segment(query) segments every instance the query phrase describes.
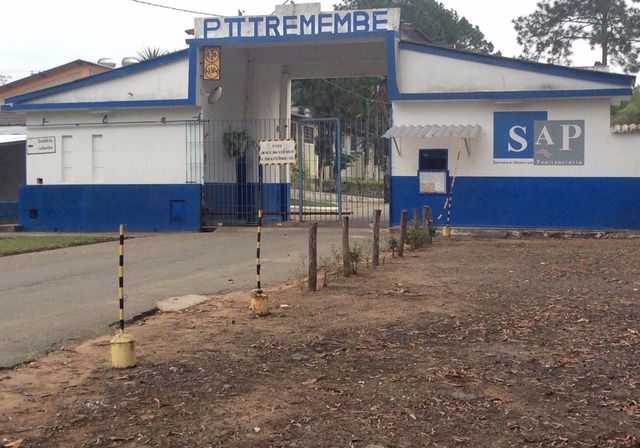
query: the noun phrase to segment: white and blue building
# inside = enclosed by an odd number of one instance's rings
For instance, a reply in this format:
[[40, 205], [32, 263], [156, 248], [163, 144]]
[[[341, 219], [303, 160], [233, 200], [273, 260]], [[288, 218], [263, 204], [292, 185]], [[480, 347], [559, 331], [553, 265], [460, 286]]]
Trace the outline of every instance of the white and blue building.
[[[196, 19], [192, 38], [186, 39], [186, 50], [53, 88], [6, 99], [2, 108], [27, 112], [27, 183], [20, 189], [19, 224], [25, 230], [115, 230], [121, 222], [136, 231], [199, 230], [203, 210], [214, 210], [219, 203], [232, 204], [235, 211], [258, 192], [257, 154], [248, 152], [243, 159], [244, 168], [219, 145], [228, 130], [249, 129], [255, 140], [289, 139], [292, 79], [368, 76], [387, 76], [393, 118], [388, 133], [390, 153], [389, 224], [397, 224], [402, 210], [430, 205], [440, 224], [463, 227], [640, 228], [640, 140], [636, 134], [614, 134], [609, 129], [609, 106], [631, 96], [634, 76], [548, 65], [458, 51], [402, 40], [399, 9], [321, 12], [318, 3], [278, 6], [275, 15]], [[290, 180], [288, 171], [276, 166], [264, 168], [265, 207], [278, 219], [289, 219], [276, 211], [288, 209]], [[223, 93], [213, 101], [210, 92]]]
[[[437, 47], [399, 42], [394, 70], [389, 72], [389, 86], [393, 103], [393, 126], [386, 134], [395, 140], [392, 151], [391, 217], [399, 216], [399, 210], [430, 205], [436, 217], [442, 215], [438, 223], [466, 227], [635, 229], [640, 227], [640, 141], [638, 134], [612, 133], [610, 129], [610, 107], [631, 95], [636, 77], [591, 70], [577, 69], [443, 49]], [[446, 126], [460, 125], [456, 130]]]

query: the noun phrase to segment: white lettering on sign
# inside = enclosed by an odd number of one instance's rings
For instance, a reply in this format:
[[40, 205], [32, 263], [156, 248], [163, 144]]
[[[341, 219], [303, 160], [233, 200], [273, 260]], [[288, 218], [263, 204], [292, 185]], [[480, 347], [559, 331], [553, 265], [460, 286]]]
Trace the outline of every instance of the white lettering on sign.
[[527, 143], [526, 136], [527, 128], [524, 126], [513, 126], [509, 132], [509, 136], [512, 140], [520, 145], [518, 148], [513, 147], [509, 141], [508, 146], [508, 152], [521, 152], [526, 150], [528, 146], [528, 141]]
[[259, 165], [282, 164], [291, 164], [296, 162], [296, 142], [293, 140], [280, 140], [276, 141], [259, 141]]
[[195, 18], [195, 37], [203, 39], [228, 38], [285, 38], [291, 36], [314, 36], [338, 34], [370, 33], [397, 29], [399, 22], [399, 9], [378, 9], [374, 10], [340, 11], [303, 15], [219, 17], [203, 18]]
[[51, 136], [52, 137], [45, 137], [27, 138], [27, 155], [38, 154], [56, 153], [55, 141], [55, 137]]
[[560, 125], [563, 130], [562, 135], [562, 147], [559, 149], [562, 151], [571, 151], [572, 149], [570, 144], [571, 140], [578, 139], [582, 136], [582, 129], [579, 125], [569, 124], [567, 125]]

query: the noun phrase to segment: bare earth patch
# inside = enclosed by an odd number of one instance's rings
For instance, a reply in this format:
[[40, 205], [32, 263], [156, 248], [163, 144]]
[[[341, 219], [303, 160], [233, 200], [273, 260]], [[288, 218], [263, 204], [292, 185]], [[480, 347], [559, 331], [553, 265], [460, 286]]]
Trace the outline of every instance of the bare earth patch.
[[557, 239], [543, 238], [497, 239], [437, 238], [430, 248], [406, 252], [403, 259], [386, 258], [381, 268], [361, 267], [358, 275], [336, 280], [315, 294], [303, 293], [295, 284], [268, 289], [273, 313], [260, 319], [249, 312], [250, 291], [217, 297], [180, 313], [159, 313], [126, 327], [136, 340], [137, 368], [118, 370], [110, 368], [110, 335], [60, 350], [21, 368], [0, 371], [0, 447], [363, 447], [640, 447], [640, 239]]

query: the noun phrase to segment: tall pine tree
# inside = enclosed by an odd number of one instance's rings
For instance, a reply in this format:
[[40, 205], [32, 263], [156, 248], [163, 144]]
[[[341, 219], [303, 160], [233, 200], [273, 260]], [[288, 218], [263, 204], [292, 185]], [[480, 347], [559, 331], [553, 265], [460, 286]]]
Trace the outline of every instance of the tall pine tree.
[[537, 5], [537, 9], [529, 15], [519, 17], [512, 22], [518, 35], [517, 42], [524, 47], [523, 57], [530, 60], [570, 64], [573, 53], [573, 44], [578, 41], [584, 41], [593, 49], [599, 48], [601, 52], [600, 64], [606, 66], [611, 64], [616, 65], [629, 72], [635, 73], [639, 70], [640, 10], [630, 3], [640, 3], [640, 0], [632, 0], [628, 2], [624, 0], [541, 0]]

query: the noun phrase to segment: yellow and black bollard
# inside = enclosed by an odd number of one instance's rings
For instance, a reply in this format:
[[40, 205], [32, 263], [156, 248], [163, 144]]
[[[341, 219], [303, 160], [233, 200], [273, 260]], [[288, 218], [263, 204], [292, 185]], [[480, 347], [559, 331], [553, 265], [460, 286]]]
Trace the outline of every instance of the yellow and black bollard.
[[111, 340], [112, 368], [127, 368], [136, 366], [135, 347], [135, 342], [132, 336], [124, 332], [124, 303], [125, 299], [124, 290], [124, 238], [125, 226], [120, 224], [119, 233], [119, 267], [118, 271], [119, 283], [118, 291], [119, 299], [119, 332]]
[[268, 294], [261, 289], [261, 282], [260, 275], [261, 271], [260, 250], [261, 241], [262, 221], [262, 216], [263, 212], [261, 208], [258, 211], [257, 243], [256, 260], [256, 264], [257, 276], [256, 274], [257, 284], [256, 289], [252, 290], [250, 308], [256, 315], [261, 316], [270, 315], [269, 306], [269, 301]]

